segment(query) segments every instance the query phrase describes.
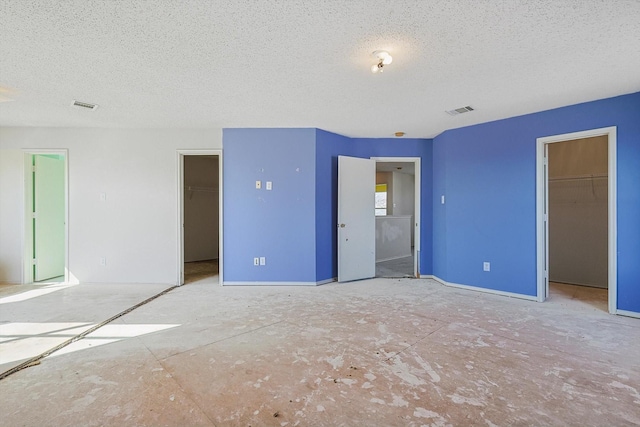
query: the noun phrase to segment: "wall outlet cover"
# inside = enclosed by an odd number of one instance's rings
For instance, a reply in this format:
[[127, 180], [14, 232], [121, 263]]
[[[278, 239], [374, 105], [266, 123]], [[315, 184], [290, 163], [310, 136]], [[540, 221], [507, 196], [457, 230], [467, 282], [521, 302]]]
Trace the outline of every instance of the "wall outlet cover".
[[483, 265], [483, 271], [487, 271], [486, 272], [490, 271], [490, 262], [484, 262]]

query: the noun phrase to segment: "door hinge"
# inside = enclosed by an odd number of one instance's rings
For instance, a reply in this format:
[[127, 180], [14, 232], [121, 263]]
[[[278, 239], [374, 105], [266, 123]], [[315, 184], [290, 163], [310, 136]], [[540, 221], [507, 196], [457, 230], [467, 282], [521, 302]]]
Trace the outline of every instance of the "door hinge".
[[36, 212], [32, 212], [32, 218], [35, 219], [37, 218], [37, 216]]
[[548, 160], [547, 157], [544, 157], [543, 160], [543, 164], [546, 165], [548, 164]]
[[36, 171], [36, 166], [32, 166], [31, 169], [31, 171], [35, 173]]
[[36, 259], [34, 259], [36, 258], [32, 259], [32, 265], [36, 265]]

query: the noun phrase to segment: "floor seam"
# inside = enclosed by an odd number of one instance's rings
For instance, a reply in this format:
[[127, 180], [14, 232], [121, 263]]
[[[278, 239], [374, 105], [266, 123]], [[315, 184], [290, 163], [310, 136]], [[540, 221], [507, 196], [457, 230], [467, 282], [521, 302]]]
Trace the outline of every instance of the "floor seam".
[[182, 351], [178, 352], [162, 358], [162, 360], [166, 360], [173, 357], [192, 351], [196, 350], [231, 339], [244, 335], [272, 326], [276, 325], [280, 323], [285, 322], [285, 320], [280, 320], [280, 321], [265, 325], [234, 335], [226, 337], [213, 341], [209, 343], [198, 346]]
[[169, 373], [171, 379], [179, 388], [184, 394], [201, 412], [211, 424], [215, 427], [216, 424], [198, 403], [175, 376], [174, 372], [169, 371], [168, 367], [163, 363], [163, 359], [159, 359], [149, 347], [143, 341], [139, 335], [137, 338], [143, 346], [162, 368], [165, 371]]
[[418, 343], [423, 341], [436, 332], [447, 326], [447, 324], [443, 324], [443, 325], [436, 329], [432, 331], [412, 344], [406, 347], [384, 360], [384, 362], [388, 362], [391, 358], [395, 357], [401, 354], [405, 351], [413, 347]]

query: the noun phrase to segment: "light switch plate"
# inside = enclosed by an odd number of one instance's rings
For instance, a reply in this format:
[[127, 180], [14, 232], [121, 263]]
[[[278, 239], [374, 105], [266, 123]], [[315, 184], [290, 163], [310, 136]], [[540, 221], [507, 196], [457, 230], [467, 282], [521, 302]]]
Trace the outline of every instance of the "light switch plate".
[[261, 181], [256, 181], [256, 189], [261, 189], [262, 185]]

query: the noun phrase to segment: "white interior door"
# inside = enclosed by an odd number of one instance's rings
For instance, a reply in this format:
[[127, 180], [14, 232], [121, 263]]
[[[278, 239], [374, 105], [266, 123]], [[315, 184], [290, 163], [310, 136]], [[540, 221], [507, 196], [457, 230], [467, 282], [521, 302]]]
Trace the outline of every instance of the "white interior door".
[[33, 188], [34, 200], [34, 256], [35, 260], [34, 269], [34, 281], [40, 281], [64, 275], [65, 258], [65, 174], [64, 157], [56, 155], [34, 155], [35, 164]]
[[338, 281], [342, 282], [375, 277], [375, 160], [338, 156]]

